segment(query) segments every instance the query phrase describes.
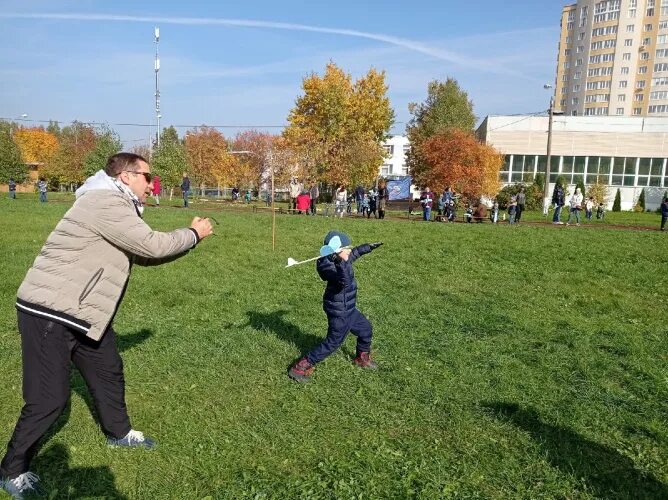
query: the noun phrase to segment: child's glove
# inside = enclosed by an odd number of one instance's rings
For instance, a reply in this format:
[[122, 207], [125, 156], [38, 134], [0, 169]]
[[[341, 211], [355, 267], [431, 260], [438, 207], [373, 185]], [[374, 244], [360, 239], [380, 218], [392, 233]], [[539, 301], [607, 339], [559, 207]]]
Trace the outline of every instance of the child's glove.
[[383, 245], [383, 242], [376, 242], [374, 243], [369, 243], [369, 246], [371, 250], [373, 250]]

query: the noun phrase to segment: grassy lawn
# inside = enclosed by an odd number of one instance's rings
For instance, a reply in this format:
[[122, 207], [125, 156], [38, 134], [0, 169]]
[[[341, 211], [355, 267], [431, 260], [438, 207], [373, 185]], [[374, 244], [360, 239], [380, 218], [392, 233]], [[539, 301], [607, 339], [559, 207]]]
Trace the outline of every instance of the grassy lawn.
[[[219, 209], [217, 233], [188, 256], [159, 268], [136, 268], [115, 323], [126, 371], [128, 404], [134, 427], [157, 439], [160, 447], [151, 452], [108, 449], [87, 405], [91, 403], [79, 374], [72, 373], [72, 403], [34, 462], [34, 468], [53, 498], [352, 498], [668, 498], [668, 342], [666, 322], [668, 307], [668, 235], [655, 231], [567, 228], [545, 225], [435, 224], [277, 215], [277, 250], [272, 253], [270, 215]], [[372, 374], [353, 367], [354, 339], [318, 367], [311, 383], [303, 387], [286, 378], [288, 364], [323, 338], [328, 323], [320, 305], [323, 287], [312, 264], [284, 269], [288, 256], [299, 260], [315, 256], [328, 229], [348, 231], [354, 242], [385, 241], [385, 246], [358, 261], [359, 307], [374, 323], [374, 351], [381, 368]], [[0, 223], [4, 278], [0, 283], [0, 443], [8, 440], [21, 407], [21, 363], [14, 302], [16, 290], [51, 229], [68, 208], [67, 203], [40, 204], [28, 196], [14, 202], [0, 199]], [[187, 225], [200, 208], [216, 206], [207, 201], [187, 210], [148, 207], [144, 217], [155, 229], [166, 230]], [[658, 226], [657, 214], [609, 214], [606, 223], [627, 220], [630, 225]]]

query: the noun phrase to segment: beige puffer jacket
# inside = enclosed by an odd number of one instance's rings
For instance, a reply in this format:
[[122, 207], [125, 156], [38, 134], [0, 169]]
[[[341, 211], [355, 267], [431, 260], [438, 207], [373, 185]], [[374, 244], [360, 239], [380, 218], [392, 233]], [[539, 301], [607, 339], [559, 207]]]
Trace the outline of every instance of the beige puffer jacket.
[[61, 323], [95, 340], [100, 340], [113, 318], [123, 296], [133, 262], [142, 265], [153, 265], [171, 260], [185, 253], [198, 242], [195, 230], [185, 228], [166, 233], [154, 231], [142, 220], [129, 196], [119, 190], [99, 189], [86, 192], [78, 198], [50, 235], [18, 290], [17, 307], [21, 311]]

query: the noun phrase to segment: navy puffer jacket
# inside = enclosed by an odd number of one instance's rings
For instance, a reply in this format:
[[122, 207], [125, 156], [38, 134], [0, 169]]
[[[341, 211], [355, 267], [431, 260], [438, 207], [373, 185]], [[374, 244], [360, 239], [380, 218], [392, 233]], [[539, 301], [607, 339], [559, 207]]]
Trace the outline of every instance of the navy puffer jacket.
[[371, 252], [371, 247], [367, 244], [363, 244], [352, 249], [349, 259], [345, 261], [338, 259], [336, 255], [327, 256], [317, 260], [317, 270], [322, 280], [328, 282], [323, 297], [323, 308], [328, 316], [344, 317], [352, 313], [356, 307], [357, 283], [354, 277], [353, 262], [363, 255]]

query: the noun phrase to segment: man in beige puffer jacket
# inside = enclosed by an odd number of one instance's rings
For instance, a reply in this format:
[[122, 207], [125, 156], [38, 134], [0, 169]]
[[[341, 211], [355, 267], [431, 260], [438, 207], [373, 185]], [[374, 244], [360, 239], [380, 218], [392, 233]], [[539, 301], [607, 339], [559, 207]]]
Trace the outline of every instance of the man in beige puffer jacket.
[[23, 394], [25, 403], [0, 468], [1, 485], [13, 496], [34, 492], [39, 478], [28, 469], [40, 438], [58, 418], [69, 401], [69, 370], [71, 361], [82, 374], [93, 397], [101, 425], [110, 445], [151, 448], [155, 443], [140, 432], [132, 430], [125, 403], [123, 365], [116, 344], [116, 335], [111, 325], [126, 288], [132, 265], [156, 265], [183, 256], [213, 231], [209, 220], [196, 217], [189, 227], [166, 233], [154, 231], [142, 220], [143, 203], [153, 188], [149, 165], [140, 155], [120, 153], [109, 158], [105, 169], [90, 177], [76, 193], [77, 199], [50, 235], [19, 288], [17, 296], [18, 325], [21, 336], [23, 360]]

